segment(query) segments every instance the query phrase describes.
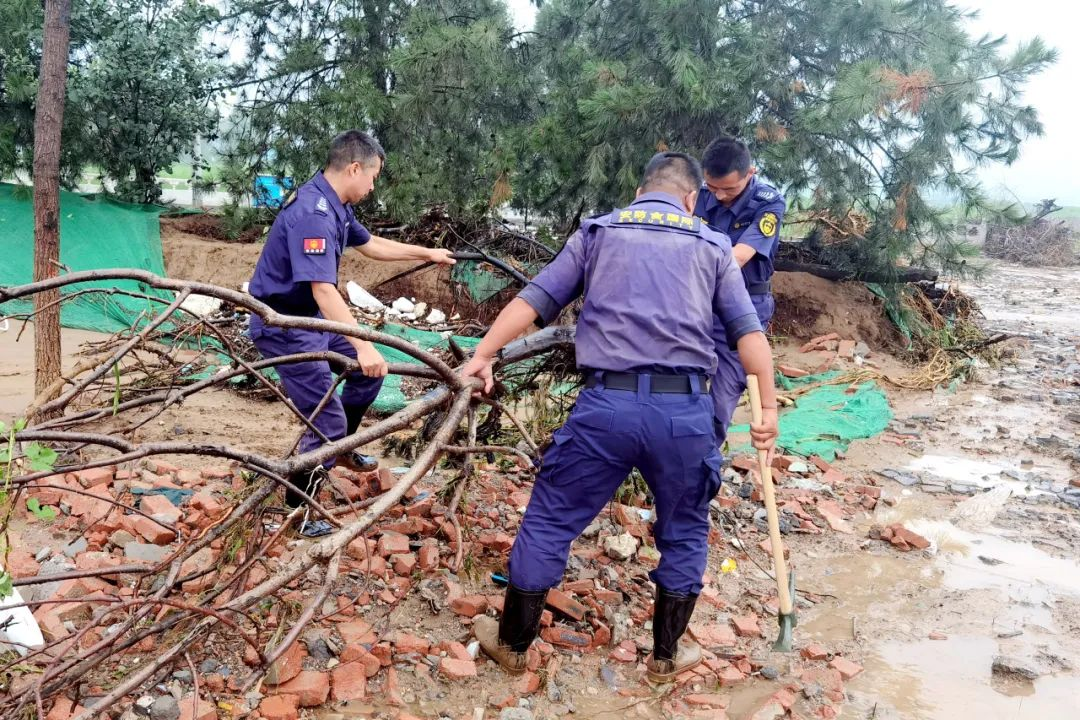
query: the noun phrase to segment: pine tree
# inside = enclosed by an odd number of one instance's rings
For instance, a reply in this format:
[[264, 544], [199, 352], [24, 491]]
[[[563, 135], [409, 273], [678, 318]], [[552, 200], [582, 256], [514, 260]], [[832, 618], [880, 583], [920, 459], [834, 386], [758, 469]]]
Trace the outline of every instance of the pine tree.
[[983, 163], [1015, 161], [1022, 139], [1042, 132], [1035, 111], [1019, 97], [1025, 80], [1054, 60], [1054, 53], [1036, 39], [1005, 55], [1003, 38], [971, 38], [963, 28], [964, 13], [943, 0], [849, 2], [842, 0], [751, 2], [744, 0], [614, 0], [601, 4], [585, 0], [553, 0], [538, 15], [539, 55], [548, 83], [545, 116], [538, 121], [534, 149], [549, 171], [536, 174], [542, 208], [564, 218], [579, 208], [607, 209], [625, 200], [632, 191], [640, 168], [652, 152], [667, 147], [699, 153], [717, 133], [735, 134], [749, 140], [763, 173], [786, 189], [790, 204], [812, 220], [802, 230], [840, 228], [848, 263], [882, 268], [899, 259], [950, 266], [961, 262], [964, 248], [952, 241], [951, 225], [927, 198], [944, 188], [971, 210], [987, 204], [972, 169]]

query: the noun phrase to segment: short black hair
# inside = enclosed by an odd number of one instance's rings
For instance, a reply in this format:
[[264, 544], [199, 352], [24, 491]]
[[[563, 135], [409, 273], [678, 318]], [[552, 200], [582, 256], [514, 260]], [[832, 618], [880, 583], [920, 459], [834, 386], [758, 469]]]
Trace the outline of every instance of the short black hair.
[[679, 152], [661, 152], [654, 155], [645, 167], [640, 188], [645, 192], [677, 189], [685, 193], [698, 191], [703, 183], [702, 169], [698, 161], [688, 154]]
[[326, 167], [333, 170], [342, 170], [355, 161], [366, 167], [374, 158], [385, 159], [385, 152], [380, 143], [367, 133], [362, 131], [353, 129], [344, 132], [336, 136], [331, 142], [327, 156]]
[[719, 178], [734, 172], [744, 175], [748, 172], [751, 166], [751, 157], [747, 144], [733, 137], [722, 136], [713, 140], [706, 149], [703, 155], [701, 163], [705, 173], [714, 178]]

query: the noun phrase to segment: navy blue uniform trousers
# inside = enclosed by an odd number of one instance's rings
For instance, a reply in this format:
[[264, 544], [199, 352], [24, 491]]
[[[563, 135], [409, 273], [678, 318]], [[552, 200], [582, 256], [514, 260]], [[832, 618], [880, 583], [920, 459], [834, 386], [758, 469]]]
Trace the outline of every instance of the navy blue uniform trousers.
[[509, 560], [510, 583], [524, 591], [538, 591], [556, 586], [562, 579], [572, 542], [599, 513], [634, 467], [639, 469], [655, 497], [655, 541], [661, 556], [659, 565], [650, 575], [654, 582], [672, 593], [700, 593], [706, 563], [709, 526], [708, 505], [721, 486], [721, 457], [717, 449], [713, 421], [713, 403], [707, 391], [693, 378], [694, 394], [651, 394], [648, 375], [641, 375], [637, 392], [596, 387], [582, 391], [564, 426], [557, 430], [546, 453]]
[[[357, 356], [354, 348], [342, 335], [291, 328], [267, 327], [257, 315], [252, 315], [249, 332], [254, 344], [264, 358], [268, 359], [296, 353], [333, 351], [355, 360]], [[383, 378], [370, 378], [357, 371], [347, 376], [340, 396], [337, 392], [312, 423], [331, 441], [345, 437], [347, 430], [345, 407], [357, 413], [365, 410], [375, 401], [383, 382]], [[287, 396], [301, 413], [310, 418], [333, 382], [334, 375], [329, 364], [326, 360], [278, 365], [275, 369], [280, 377]], [[324, 442], [309, 429], [303, 437], [299, 449], [302, 454], [321, 446]], [[326, 462], [324, 466], [332, 466], [334, 462]]]

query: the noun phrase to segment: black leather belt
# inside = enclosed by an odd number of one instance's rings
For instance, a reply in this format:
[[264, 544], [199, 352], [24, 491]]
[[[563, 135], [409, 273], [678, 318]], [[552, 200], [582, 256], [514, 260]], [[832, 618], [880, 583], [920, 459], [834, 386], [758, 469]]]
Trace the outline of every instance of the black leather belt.
[[768, 295], [771, 291], [771, 282], [768, 281], [764, 282], [751, 283], [747, 284], [747, 290], [750, 295]]
[[[586, 374], [585, 385], [588, 389], [602, 384], [606, 389], [633, 391], [637, 391], [640, 374], [634, 373], [603, 371], [591, 371]], [[661, 375], [653, 374], [648, 376], [651, 393], [662, 394], [694, 394], [690, 375]], [[703, 375], [697, 375], [699, 381], [698, 385], [700, 393], [707, 393], [709, 389], [709, 378]]]

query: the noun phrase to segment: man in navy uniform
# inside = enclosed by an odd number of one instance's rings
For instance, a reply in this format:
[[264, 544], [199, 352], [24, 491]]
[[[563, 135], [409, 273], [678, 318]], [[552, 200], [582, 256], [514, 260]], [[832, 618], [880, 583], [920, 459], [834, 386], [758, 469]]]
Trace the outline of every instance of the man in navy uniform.
[[[357, 247], [366, 257], [379, 261], [412, 260], [454, 264], [448, 250], [411, 246], [372, 235], [355, 217], [351, 206], [371, 193], [386, 156], [380, 144], [365, 132], [351, 130], [332, 139], [324, 169], [299, 188], [292, 200], [276, 217], [248, 288], [252, 295], [282, 314], [322, 318], [352, 325], [357, 323], [337, 288], [340, 261], [346, 247]], [[333, 351], [359, 361], [363, 374], [349, 374], [342, 389], [311, 422], [330, 441], [356, 432], [365, 413], [378, 395], [388, 366], [372, 343], [347, 336], [292, 328], [267, 327], [258, 316], [252, 315], [250, 333], [255, 345], [265, 359], [302, 352]], [[301, 413], [309, 418], [334, 382], [329, 362], [316, 361], [276, 366], [287, 395]], [[313, 496], [326, 470], [333, 466], [334, 462], [289, 480]], [[359, 470], [374, 470], [378, 464], [376, 458], [355, 452], [337, 459], [345, 466]], [[309, 429], [301, 441], [299, 452], [307, 452], [320, 446], [325, 441]], [[301, 504], [301, 497], [287, 491], [286, 503], [293, 508]]]
[[[763, 329], [767, 327], [776, 307], [771, 292], [771, 281], [785, 204], [783, 196], [778, 190], [758, 177], [747, 146], [735, 138], [721, 137], [709, 144], [702, 158], [704, 186], [697, 200], [695, 214], [705, 220], [711, 228], [730, 237], [734, 262], [741, 268], [747, 290]], [[715, 339], [718, 364], [711, 391], [714, 400], [718, 442], [722, 445], [739, 399], [746, 388], [746, 374], [737, 354], [729, 348], [723, 326], [717, 325]], [[775, 418], [776, 408], [766, 406], [764, 413]]]
[[[708, 382], [716, 366], [712, 332], [715, 318], [750, 372], [761, 377], [766, 403], [775, 405], [771, 352], [725, 237], [712, 231], [692, 215], [702, 178], [699, 163], [683, 153], [659, 153], [648, 163], [635, 201], [626, 208], [584, 222], [555, 259], [503, 310], [461, 373], [483, 379], [487, 390], [492, 387], [492, 362], [501, 348], [535, 322], [550, 323], [575, 298], [585, 296], [576, 331], [576, 359], [586, 384], [564, 426], [557, 430], [547, 451], [509, 560], [509, 580], [501, 621], [480, 617], [473, 626], [481, 647], [511, 673], [525, 670], [527, 647], [536, 636], [548, 589], [561, 581], [572, 542], [606, 504], [634, 467], [639, 468], [656, 499], [655, 538], [662, 559], [650, 576], [656, 585], [653, 651], [647, 662], [650, 679], [664, 682], [701, 661], [700, 647], [678, 642], [688, 625], [701, 585], [707, 558], [708, 508], [721, 483], [721, 459], [715, 439]], [[775, 421], [751, 428], [755, 446], [769, 448], [776, 433]]]

